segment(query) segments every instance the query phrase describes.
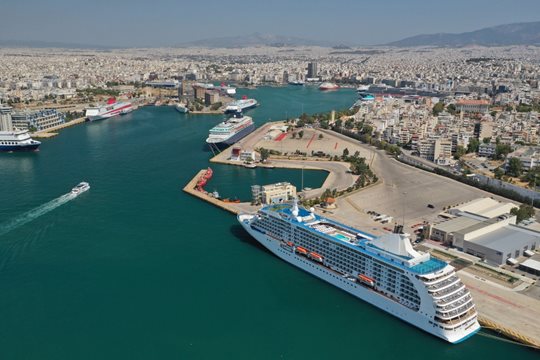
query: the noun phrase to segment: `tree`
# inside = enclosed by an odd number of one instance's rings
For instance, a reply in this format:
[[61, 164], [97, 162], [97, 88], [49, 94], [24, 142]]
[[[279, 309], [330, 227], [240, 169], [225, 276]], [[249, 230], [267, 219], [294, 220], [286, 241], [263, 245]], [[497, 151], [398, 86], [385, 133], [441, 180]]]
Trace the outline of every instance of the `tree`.
[[444, 109], [444, 103], [442, 102], [437, 102], [439, 103], [435, 104], [432, 110], [432, 112], [434, 116], [438, 116]]
[[482, 141], [484, 144], [489, 144], [491, 141], [491, 137], [484, 137]]
[[268, 149], [262, 148], [261, 148], [259, 152], [260, 154], [260, 158], [262, 162], [266, 161], [268, 158], [270, 154], [270, 151]]
[[504, 171], [500, 168], [498, 167], [494, 169], [494, 177], [497, 179], [501, 179], [504, 174]]
[[447, 106], [447, 110], [450, 114], [454, 115], [457, 111], [457, 109], [455, 105], [455, 104], [450, 104]]
[[362, 126], [362, 128], [361, 132], [364, 134], [371, 135], [373, 131], [373, 127], [364, 123]]
[[457, 160], [459, 160], [461, 157], [462, 156], [466, 154], [466, 150], [463, 146], [459, 145], [458, 145], [455, 152], [454, 157]]
[[324, 138], [322, 137], [324, 137], [322, 133], [320, 135], [319, 133], [318, 139], [320, 140]]
[[349, 156], [349, 152], [348, 148], [346, 148], [343, 150], [342, 157], [344, 159], [345, 159]]
[[519, 223], [524, 220], [528, 219], [534, 216], [535, 212], [534, 208], [530, 205], [526, 204], [522, 204], [518, 207], [520, 208], [515, 207], [510, 210], [511, 214], [516, 216], [517, 217], [516, 222]]
[[502, 159], [512, 151], [511, 147], [507, 144], [503, 144], [499, 142], [500, 143], [497, 143], [495, 151], [495, 159], [499, 160]]
[[477, 152], [479, 147], [479, 140], [475, 138], [473, 138], [469, 140], [469, 141], [467, 149], [467, 153], [470, 153]]
[[539, 185], [540, 183], [540, 166], [535, 166], [534, 168], [530, 169], [527, 173], [523, 178], [523, 180], [528, 182], [529, 186], [533, 187], [533, 188]]
[[507, 174], [511, 176], [518, 177], [521, 175], [522, 169], [522, 164], [519, 158], [510, 158], [508, 162], [507, 170]]
[[298, 135], [299, 139], [302, 139], [304, 135], [304, 131], [302, 130], [300, 131], [299, 131]]

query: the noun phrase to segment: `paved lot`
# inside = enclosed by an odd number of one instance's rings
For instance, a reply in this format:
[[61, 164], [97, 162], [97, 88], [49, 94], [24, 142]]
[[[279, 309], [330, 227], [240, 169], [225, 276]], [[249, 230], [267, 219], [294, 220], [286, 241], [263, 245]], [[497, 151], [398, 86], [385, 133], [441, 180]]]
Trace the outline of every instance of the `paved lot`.
[[539, 301], [533, 298], [516, 292], [491, 285], [482, 279], [471, 276], [461, 270], [458, 274], [464, 283], [471, 292], [478, 310], [479, 314], [493, 321], [529, 337], [540, 344], [540, 310]]
[[[410, 226], [425, 221], [434, 222], [443, 220], [437, 216], [446, 207], [469, 201], [479, 197], [492, 197], [498, 200], [511, 201], [506, 199], [461, 183], [448, 178], [431, 173], [403, 164], [387, 155], [382, 150], [377, 150], [362, 144], [358, 144], [365, 151], [375, 153], [370, 162], [377, 176], [383, 180], [382, 184], [361, 191], [338, 201], [339, 215], [351, 221], [358, 217], [359, 213], [358, 209], [365, 212], [372, 210], [392, 216], [399, 224], [405, 220], [406, 229], [410, 230]], [[433, 209], [429, 208], [428, 204], [434, 205]], [[354, 207], [346, 203], [352, 203], [356, 206]]]
[[[371, 149], [362, 146], [358, 143], [351, 142], [349, 138], [337, 136], [332, 132], [308, 128], [304, 129], [304, 135], [301, 140], [298, 136], [293, 139], [292, 134], [288, 133], [286, 137], [279, 141], [262, 139], [269, 129], [269, 127], [265, 127], [256, 138], [251, 137], [246, 141], [244, 146], [259, 147], [275, 150], [284, 153], [292, 154], [298, 151], [311, 155], [312, 151], [316, 152], [321, 151], [332, 156], [336, 155], [341, 156], [346, 147], [351, 155], [358, 151], [360, 152], [360, 156], [370, 159]], [[323, 138], [318, 138], [321, 134]]]

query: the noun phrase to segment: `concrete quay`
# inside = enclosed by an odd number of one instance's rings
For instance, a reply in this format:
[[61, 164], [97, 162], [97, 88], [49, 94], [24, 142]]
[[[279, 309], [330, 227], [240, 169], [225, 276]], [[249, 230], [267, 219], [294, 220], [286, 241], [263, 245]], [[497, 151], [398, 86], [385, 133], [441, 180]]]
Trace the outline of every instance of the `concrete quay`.
[[[424, 221], [435, 222], [443, 207], [465, 202], [483, 196], [489, 196], [504, 201], [509, 200], [447, 178], [403, 164], [388, 156], [384, 152], [332, 131], [324, 131], [324, 141], [315, 141], [313, 136], [308, 136], [312, 140], [289, 140], [289, 144], [281, 144], [266, 140], [261, 140], [272, 124], [267, 124], [242, 140], [242, 147], [250, 149], [260, 147], [263, 142], [266, 149], [273, 144], [274, 149], [287, 148], [287, 152], [292, 153], [298, 147], [313, 145], [309, 150], [328, 149], [330, 144], [336, 153], [347, 147], [350, 153], [358, 151], [368, 160], [369, 164], [380, 179], [378, 183], [337, 199], [338, 209], [325, 212], [326, 216], [351, 226], [364, 229], [375, 235], [381, 235], [387, 231], [380, 223], [376, 222], [366, 212], [372, 210], [390, 215], [400, 222], [405, 222], [405, 231], [410, 232], [410, 226]], [[540, 301], [522, 292], [522, 286], [513, 289], [502, 286], [483, 274], [464, 268], [457, 273], [474, 297], [481, 325], [506, 337], [530, 347], [540, 349], [540, 323], [534, 319], [540, 319]], [[322, 188], [330, 188], [344, 186], [353, 179], [345, 163], [319, 160], [307, 157], [289, 160], [282, 157], [272, 157], [271, 166], [282, 167], [327, 170], [329, 174]], [[233, 213], [257, 211], [257, 207], [246, 204], [235, 204], [225, 203], [194, 190], [198, 174], [186, 191], [202, 199]], [[211, 162], [243, 166], [241, 162], [227, 160], [231, 151], [226, 150], [213, 158]], [[327, 164], [333, 164], [338, 168], [332, 168]], [[434, 209], [426, 206], [433, 203]]]
[[183, 191], [189, 194], [207, 202], [224, 210], [236, 215], [243, 212], [254, 212], [258, 210], [258, 206], [253, 206], [249, 203], [229, 203], [215, 198], [211, 196], [207, 193], [196, 190], [196, 185], [201, 176], [205, 173], [206, 169], [202, 169], [189, 181], [183, 189]]
[[57, 135], [56, 131], [69, 127], [79, 124], [83, 123], [87, 120], [86, 119], [85, 117], [81, 117], [65, 123], [49, 128], [45, 130], [35, 132], [30, 135], [34, 138], [49, 138]]

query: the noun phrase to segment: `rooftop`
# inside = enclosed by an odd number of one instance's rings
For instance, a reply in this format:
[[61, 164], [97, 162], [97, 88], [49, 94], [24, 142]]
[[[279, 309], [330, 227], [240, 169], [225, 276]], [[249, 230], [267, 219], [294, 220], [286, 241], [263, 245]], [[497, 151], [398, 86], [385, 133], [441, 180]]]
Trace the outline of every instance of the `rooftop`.
[[524, 266], [524, 267], [532, 269], [538, 271], [540, 271], [540, 262], [533, 259], [527, 259], [527, 260], [520, 264], [520, 266]]
[[473, 100], [463, 99], [465, 100], [461, 100], [457, 101], [457, 105], [489, 105], [489, 101], [487, 100]]
[[536, 231], [527, 229], [513, 225], [508, 225], [483, 235], [476, 237], [470, 241], [474, 243], [501, 252], [505, 254], [511, 252], [519, 248], [523, 248], [533, 243], [540, 244], [540, 233]]
[[450, 213], [455, 214], [456, 211], [462, 212], [466, 212], [482, 216], [488, 218], [496, 217], [504, 214], [508, 214], [512, 208], [518, 206], [509, 202], [500, 202], [491, 198], [485, 197], [483, 198], [479, 198], [463, 204], [457, 206], [449, 210]]

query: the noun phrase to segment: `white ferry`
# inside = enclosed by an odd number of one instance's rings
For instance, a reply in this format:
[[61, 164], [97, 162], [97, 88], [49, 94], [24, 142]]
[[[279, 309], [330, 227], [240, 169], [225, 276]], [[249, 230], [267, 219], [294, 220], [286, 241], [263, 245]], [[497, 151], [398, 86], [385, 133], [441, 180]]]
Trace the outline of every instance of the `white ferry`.
[[229, 114], [238, 112], [242, 112], [253, 108], [257, 106], [258, 106], [258, 101], [254, 99], [249, 99], [245, 96], [243, 96], [243, 98], [239, 100], [236, 100], [232, 102], [228, 105], [227, 106], [224, 111], [225, 114]]
[[227, 147], [237, 142], [255, 130], [255, 125], [251, 117], [242, 115], [242, 113], [238, 112], [224, 122], [222, 122], [210, 129], [208, 138], [206, 139], [206, 143], [212, 146], [220, 148]]
[[12, 131], [0, 131], [0, 152], [28, 151], [36, 151], [42, 142], [40, 142], [31, 138], [27, 130], [14, 130]]
[[133, 107], [131, 103], [127, 102], [117, 102], [115, 98], [110, 98], [106, 105], [102, 106], [94, 107], [90, 107], [86, 109], [85, 115], [88, 120], [93, 121], [101, 120], [105, 119], [119, 115], [123, 115], [128, 113], [132, 111]]
[[78, 195], [90, 189], [90, 186], [88, 182], [81, 182], [71, 190], [71, 194], [76, 195]]
[[480, 328], [474, 303], [470, 293], [456, 275], [453, 267], [443, 261], [433, 258], [427, 253], [420, 253], [414, 250], [406, 234], [387, 234], [377, 237], [315, 214], [313, 209], [308, 210], [298, 207], [296, 201], [292, 204], [268, 205], [259, 210], [257, 214], [239, 214], [238, 219], [245, 230], [264, 246], [280, 258], [413, 325], [451, 343], [458, 343], [475, 334]]

